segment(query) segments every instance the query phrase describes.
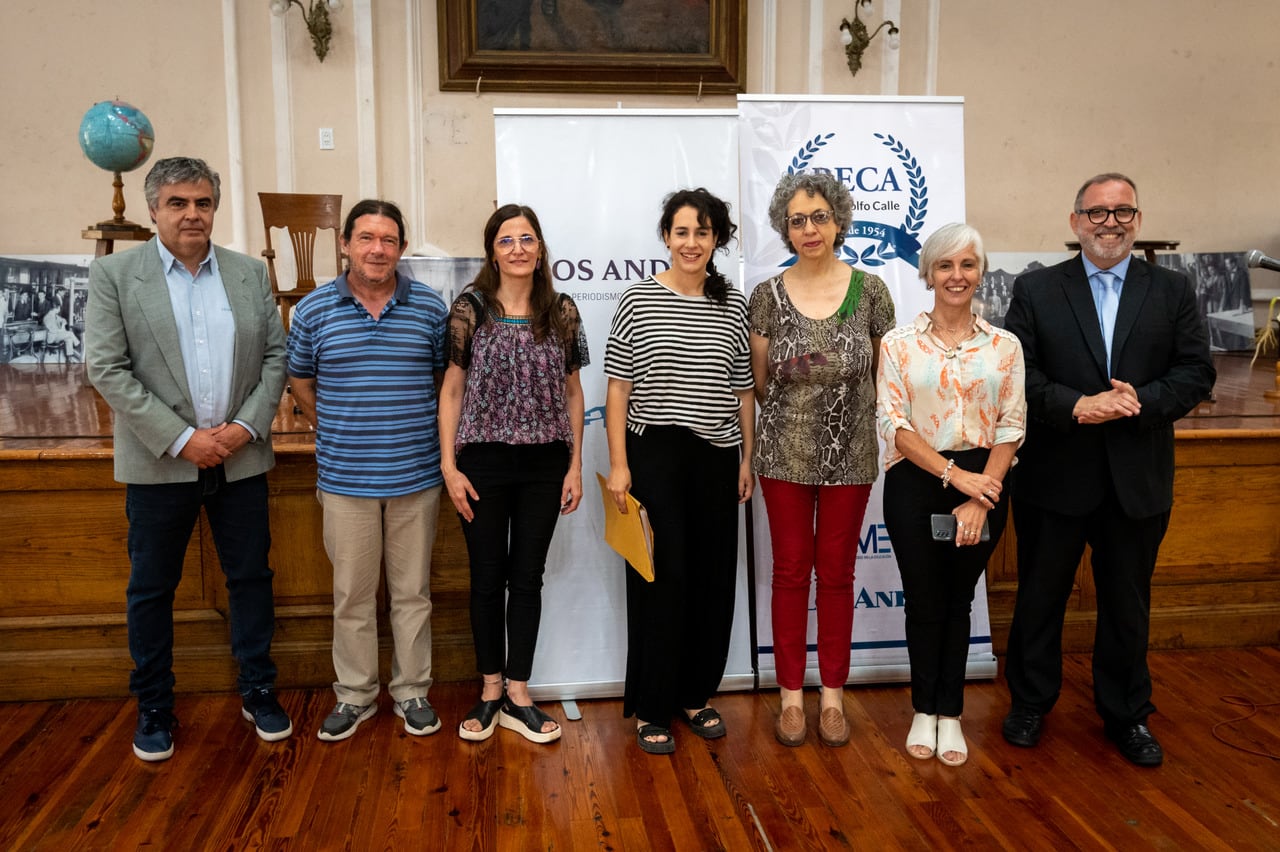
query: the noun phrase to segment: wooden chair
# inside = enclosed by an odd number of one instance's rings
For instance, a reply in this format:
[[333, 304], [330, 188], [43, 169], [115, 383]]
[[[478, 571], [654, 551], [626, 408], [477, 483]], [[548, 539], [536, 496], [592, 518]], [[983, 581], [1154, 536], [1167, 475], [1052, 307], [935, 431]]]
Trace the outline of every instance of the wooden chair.
[[[298, 302], [316, 287], [314, 259], [317, 231], [331, 229], [334, 233], [335, 270], [341, 271], [342, 265], [340, 242], [341, 228], [341, 195], [325, 194], [296, 194], [259, 192], [259, 196], [266, 234], [266, 247], [261, 254], [267, 262], [271, 286], [287, 335], [289, 328], [291, 311]], [[274, 263], [276, 254], [272, 246], [271, 230], [279, 227], [288, 233], [296, 263], [297, 278], [293, 289], [281, 289]]]
[[26, 321], [11, 324], [8, 338], [9, 360], [13, 361], [22, 356], [29, 354], [35, 356], [34, 339], [34, 333], [38, 324]]

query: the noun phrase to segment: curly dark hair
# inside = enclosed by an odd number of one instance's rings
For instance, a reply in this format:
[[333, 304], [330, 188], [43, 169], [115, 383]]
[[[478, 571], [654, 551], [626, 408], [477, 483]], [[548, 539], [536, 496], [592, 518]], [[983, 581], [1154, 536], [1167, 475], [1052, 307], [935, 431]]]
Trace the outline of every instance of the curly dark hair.
[[481, 294], [487, 309], [501, 316], [504, 310], [496, 294], [501, 280], [495, 253], [495, 243], [497, 232], [506, 221], [521, 217], [528, 220], [539, 243], [538, 260], [533, 275], [533, 286], [530, 298], [531, 314], [530, 327], [536, 341], [540, 342], [548, 336], [563, 343], [567, 333], [561, 312], [558, 308], [558, 295], [555, 290], [547, 246], [538, 218], [532, 209], [525, 205], [506, 204], [494, 211], [485, 224], [483, 233], [485, 257], [485, 264], [467, 288]]
[[[665, 241], [671, 231], [676, 213], [684, 207], [691, 207], [697, 212], [699, 224], [712, 230], [715, 240], [715, 249], [724, 250], [730, 241], [735, 238], [737, 227], [732, 221], [730, 215], [730, 205], [704, 188], [678, 190], [666, 196], [663, 201], [663, 209], [658, 228], [659, 236]], [[715, 268], [713, 258], [709, 258], [706, 267], [707, 276], [704, 288], [705, 296], [719, 304], [727, 304], [728, 294], [731, 285], [726, 277]]]
[[810, 197], [821, 195], [831, 206], [837, 227], [834, 249], [842, 246], [852, 221], [853, 209], [851, 194], [847, 187], [831, 174], [823, 172], [797, 172], [783, 175], [776, 187], [768, 208], [769, 223], [780, 236], [788, 251], [794, 254], [796, 250], [790, 240], [787, 219], [787, 210], [789, 203], [798, 191], [803, 191]]

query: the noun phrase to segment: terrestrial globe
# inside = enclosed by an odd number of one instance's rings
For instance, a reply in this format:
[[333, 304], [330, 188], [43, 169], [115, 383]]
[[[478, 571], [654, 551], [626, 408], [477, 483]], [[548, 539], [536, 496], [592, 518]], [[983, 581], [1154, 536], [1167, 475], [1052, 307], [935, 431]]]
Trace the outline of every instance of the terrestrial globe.
[[[133, 170], [144, 164], [151, 155], [154, 144], [154, 134], [151, 122], [143, 112], [129, 103], [117, 99], [95, 103], [85, 114], [80, 125], [79, 141], [82, 151], [89, 160], [102, 169], [114, 173], [113, 218], [99, 223], [96, 227], [102, 229], [137, 231], [138, 226], [124, 218], [125, 203], [121, 173]], [[136, 234], [129, 239], [140, 238]]]
[[143, 112], [128, 103], [118, 100], [98, 102], [85, 113], [80, 126], [79, 140], [82, 151], [90, 161], [104, 170], [112, 172], [126, 172], [138, 168], [148, 160], [154, 145], [154, 134], [151, 122]]

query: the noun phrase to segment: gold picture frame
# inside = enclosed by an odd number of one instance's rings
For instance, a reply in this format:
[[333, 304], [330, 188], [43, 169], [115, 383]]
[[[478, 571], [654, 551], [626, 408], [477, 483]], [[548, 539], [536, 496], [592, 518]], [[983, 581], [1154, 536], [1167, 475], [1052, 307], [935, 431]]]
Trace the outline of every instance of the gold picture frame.
[[[442, 91], [594, 92], [670, 94], [735, 94], [745, 90], [746, 0], [603, 0], [438, 0], [440, 87]], [[680, 26], [676, 15], [697, 15], [697, 27]], [[605, 34], [595, 43], [581, 43], [595, 33]]]

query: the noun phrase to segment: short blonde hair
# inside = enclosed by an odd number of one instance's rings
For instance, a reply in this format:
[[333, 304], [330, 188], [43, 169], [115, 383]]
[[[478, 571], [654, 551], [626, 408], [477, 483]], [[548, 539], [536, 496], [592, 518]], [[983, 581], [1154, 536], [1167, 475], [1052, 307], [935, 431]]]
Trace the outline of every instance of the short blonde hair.
[[987, 272], [987, 260], [981, 235], [976, 229], [965, 223], [951, 223], [941, 227], [926, 239], [920, 253], [918, 273], [921, 279], [928, 282], [928, 275], [934, 264], [942, 258], [953, 256], [968, 248], [972, 248], [980, 260], [982, 273]]

